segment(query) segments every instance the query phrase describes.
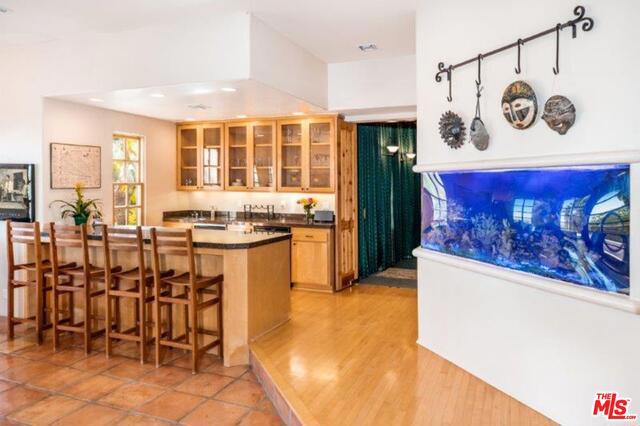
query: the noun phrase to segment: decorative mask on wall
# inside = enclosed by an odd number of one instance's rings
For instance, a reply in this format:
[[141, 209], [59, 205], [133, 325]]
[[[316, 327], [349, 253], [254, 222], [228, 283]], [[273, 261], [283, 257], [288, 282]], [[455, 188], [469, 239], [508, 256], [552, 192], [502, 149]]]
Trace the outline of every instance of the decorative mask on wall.
[[448, 146], [453, 149], [458, 149], [464, 144], [465, 138], [465, 126], [461, 117], [451, 111], [447, 111], [442, 116], [439, 122], [439, 129], [441, 137]]
[[535, 121], [538, 111], [537, 99], [535, 93], [529, 84], [523, 81], [516, 81], [507, 87], [503, 94], [502, 101], [502, 105], [503, 113], [508, 122], [515, 128], [521, 130], [529, 128]]
[[542, 118], [551, 129], [562, 135], [566, 134], [569, 129], [573, 126], [576, 116], [576, 109], [572, 102], [564, 96], [557, 95], [549, 98], [545, 104], [544, 111]]

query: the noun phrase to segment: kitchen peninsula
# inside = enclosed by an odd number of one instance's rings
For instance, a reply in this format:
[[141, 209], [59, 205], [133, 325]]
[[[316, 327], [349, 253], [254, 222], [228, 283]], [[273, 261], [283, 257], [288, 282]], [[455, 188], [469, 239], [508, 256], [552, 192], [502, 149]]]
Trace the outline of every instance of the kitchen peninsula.
[[[223, 296], [223, 349], [225, 366], [245, 365], [249, 363], [249, 342], [287, 321], [290, 316], [290, 234], [282, 233], [223, 231], [201, 230], [195, 229], [193, 233], [193, 244], [195, 249], [197, 274], [212, 276], [224, 273]], [[91, 260], [98, 266], [103, 266], [103, 257], [101, 235], [95, 231], [89, 235], [90, 254]], [[161, 258], [162, 269], [187, 270], [186, 257], [167, 255]], [[128, 269], [136, 266], [134, 258], [126, 253], [114, 252], [113, 264]], [[64, 258], [68, 261], [80, 261], [80, 250], [65, 248]], [[205, 328], [217, 327], [214, 315], [203, 317]], [[147, 248], [150, 252], [148, 237], [149, 227], [142, 227]], [[135, 321], [132, 314], [123, 306], [123, 313], [127, 316], [129, 321]], [[175, 325], [180, 329], [185, 325], [179, 322]], [[149, 257], [146, 264], [151, 265]]]

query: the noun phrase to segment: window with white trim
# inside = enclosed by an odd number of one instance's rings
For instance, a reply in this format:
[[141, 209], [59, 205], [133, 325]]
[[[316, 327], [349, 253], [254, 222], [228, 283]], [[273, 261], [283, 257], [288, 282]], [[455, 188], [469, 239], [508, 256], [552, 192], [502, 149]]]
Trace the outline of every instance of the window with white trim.
[[142, 179], [142, 137], [114, 134], [112, 146], [112, 171], [113, 193], [113, 225], [142, 225], [144, 214], [143, 194], [144, 190]]

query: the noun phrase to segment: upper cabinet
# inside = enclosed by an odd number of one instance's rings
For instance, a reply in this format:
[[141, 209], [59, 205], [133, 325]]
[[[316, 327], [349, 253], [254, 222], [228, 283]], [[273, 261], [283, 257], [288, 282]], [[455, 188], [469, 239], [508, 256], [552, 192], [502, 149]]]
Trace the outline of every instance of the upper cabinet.
[[223, 163], [223, 124], [184, 125], [178, 126], [177, 154], [178, 167], [177, 174], [179, 190], [220, 190], [224, 188], [222, 177]]
[[251, 121], [234, 121], [196, 124], [192, 123], [178, 125], [178, 190], [210, 190], [304, 192], [314, 193], [335, 191], [336, 149], [336, 116], [331, 116], [304, 118], [293, 118]]
[[335, 120], [331, 117], [327, 118], [300, 119], [284, 120], [278, 121], [278, 167], [279, 173], [278, 190], [285, 192], [334, 192], [335, 144]]
[[275, 121], [258, 121], [256, 122], [235, 122], [227, 124], [227, 156], [228, 160], [227, 173], [227, 190], [247, 191], [274, 191], [276, 187], [275, 176], [276, 125]]

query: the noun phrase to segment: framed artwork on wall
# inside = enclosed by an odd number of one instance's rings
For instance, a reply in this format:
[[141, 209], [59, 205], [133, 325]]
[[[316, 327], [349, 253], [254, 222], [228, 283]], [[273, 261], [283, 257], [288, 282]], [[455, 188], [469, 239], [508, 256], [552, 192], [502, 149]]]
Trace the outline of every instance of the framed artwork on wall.
[[34, 164], [0, 164], [0, 220], [9, 220], [27, 222], [33, 222], [35, 219], [35, 189]]
[[76, 183], [81, 183], [85, 188], [92, 189], [97, 189], [101, 187], [101, 146], [50, 143], [50, 185], [51, 189], [73, 189]]

